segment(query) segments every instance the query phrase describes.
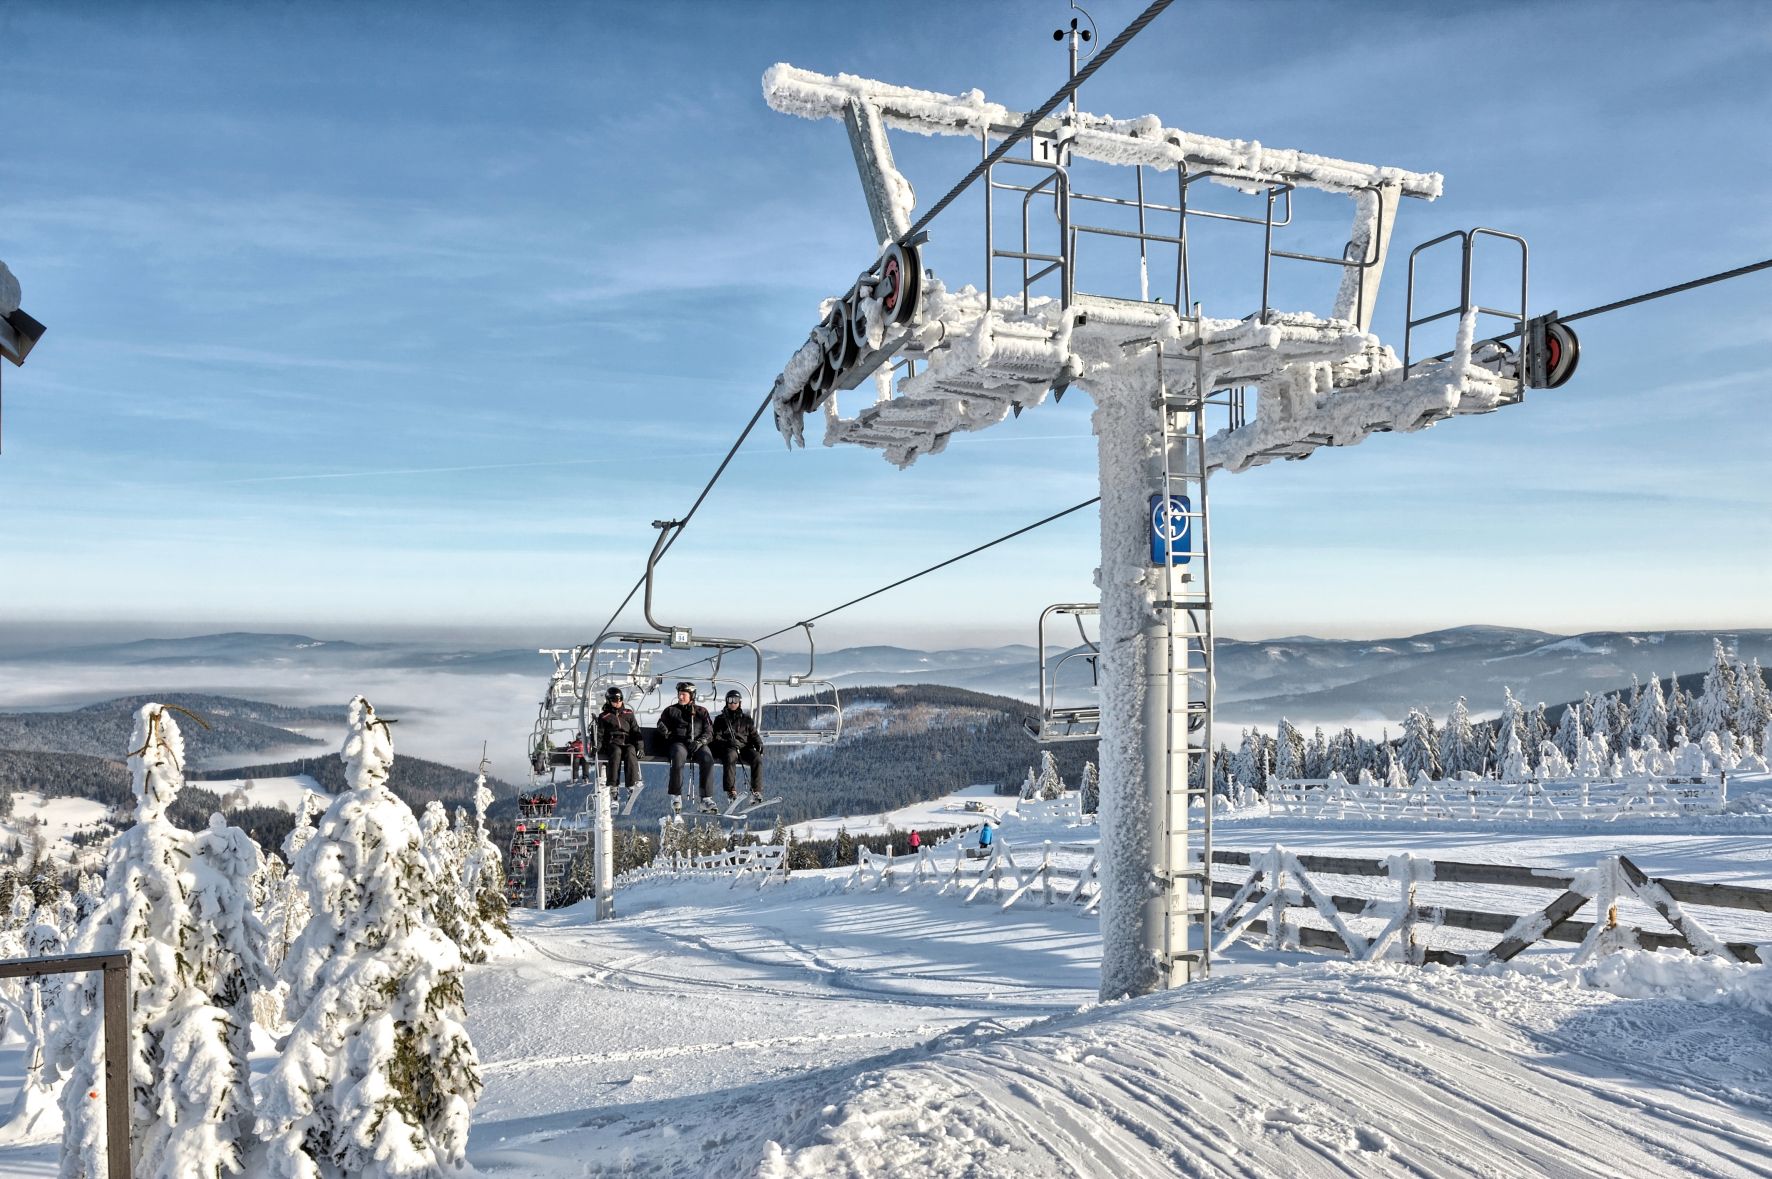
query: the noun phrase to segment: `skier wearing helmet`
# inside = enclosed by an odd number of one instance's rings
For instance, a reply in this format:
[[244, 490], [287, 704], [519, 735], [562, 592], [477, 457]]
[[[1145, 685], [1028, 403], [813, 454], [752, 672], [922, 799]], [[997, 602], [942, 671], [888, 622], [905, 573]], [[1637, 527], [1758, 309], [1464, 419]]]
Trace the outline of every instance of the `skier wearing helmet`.
[[677, 683], [677, 702], [664, 709], [657, 724], [658, 736], [670, 759], [668, 786], [673, 811], [680, 811], [683, 768], [692, 759], [699, 769], [702, 811], [718, 812], [712, 800], [714, 759], [710, 747], [713, 724], [707, 710], [695, 702], [696, 690], [692, 683], [685, 681]]
[[[622, 780], [629, 789], [637, 788], [641, 783], [638, 749], [641, 739], [639, 727], [634, 713], [625, 703], [622, 688], [612, 686], [605, 691], [605, 702], [596, 720], [597, 748], [605, 765], [605, 780], [612, 789]], [[625, 770], [625, 779], [618, 779], [618, 770]]]
[[735, 689], [727, 692], [723, 708], [713, 721], [712, 751], [722, 767], [722, 782], [727, 798], [737, 799], [737, 766], [742, 763], [750, 768], [750, 803], [754, 806], [763, 801], [761, 752], [762, 746], [758, 729], [752, 717], [742, 709], [742, 693]]

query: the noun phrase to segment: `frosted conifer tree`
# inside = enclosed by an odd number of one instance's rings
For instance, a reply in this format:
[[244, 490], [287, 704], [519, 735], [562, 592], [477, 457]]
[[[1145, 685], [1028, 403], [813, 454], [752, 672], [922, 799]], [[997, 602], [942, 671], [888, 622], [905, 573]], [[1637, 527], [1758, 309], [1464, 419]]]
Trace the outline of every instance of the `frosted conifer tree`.
[[1772, 718], [1772, 689], [1768, 689], [1759, 661], [1756, 657], [1750, 665], [1744, 666], [1737, 662], [1738, 705], [1735, 720], [1734, 730], [1748, 743], [1757, 744], [1758, 738]]
[[[23, 1080], [5, 1124], [8, 1141], [52, 1140], [62, 1136], [63, 1121], [56, 1094], [54, 1070], [49, 1069], [50, 1019], [61, 990], [61, 980], [54, 976], [30, 978], [25, 984], [23, 1021], [25, 1069]], [[60, 954], [65, 948], [67, 931], [51, 919], [47, 907], [42, 907], [24, 933], [23, 954], [36, 957]]]
[[1330, 770], [1327, 745], [1321, 726], [1316, 726], [1310, 739], [1305, 743], [1303, 762], [1303, 777], [1308, 778], [1325, 778]]
[[347, 732], [342, 751], [348, 789], [334, 800], [292, 866], [292, 875], [304, 881], [313, 915], [283, 965], [295, 1024], [264, 1086], [259, 1129], [267, 1147], [258, 1173], [278, 1179], [344, 1179], [443, 1175], [463, 1162], [470, 1115], [482, 1085], [476, 1055], [465, 1030], [461, 957], [455, 945], [435, 928], [417, 822], [408, 807], [385, 787], [394, 756], [388, 727], [359, 696], [349, 703]]
[[1064, 785], [1057, 766], [1055, 757], [1050, 750], [1041, 750], [1040, 768], [1037, 784], [1037, 797], [1046, 800], [1058, 799], [1064, 791]]
[[1245, 791], [1254, 791], [1262, 786], [1259, 764], [1259, 747], [1256, 737], [1247, 729], [1243, 729], [1238, 751], [1233, 755], [1230, 770], [1230, 774], [1234, 782]]
[[[198, 838], [171, 825], [165, 815], [182, 786], [183, 741], [176, 721], [162, 705], [149, 703], [137, 710], [129, 764], [137, 805], [136, 825], [115, 838], [107, 852], [104, 897], [76, 938], [75, 951], [130, 950], [132, 1141], [138, 1175], [241, 1175], [244, 1131], [252, 1115], [246, 1052], [251, 989], [265, 979], [246, 890], [258, 863], [256, 848], [244, 833], [216, 822]], [[88, 976], [63, 990], [58, 1056], [72, 1070], [63, 1087], [62, 1110], [66, 1126], [61, 1155], [62, 1179], [97, 1179], [105, 1173], [102, 1023], [97, 1011], [99, 980]]]
[[1476, 756], [1474, 730], [1469, 718], [1466, 700], [1461, 696], [1456, 701], [1441, 734], [1439, 748], [1440, 763], [1445, 776], [1450, 778], [1463, 771], [1477, 772], [1482, 768]]
[[1441, 776], [1431, 719], [1422, 709], [1411, 709], [1405, 719], [1401, 741], [1400, 760], [1403, 773], [1411, 784], [1423, 776], [1433, 779]]
[[1385, 758], [1383, 782], [1386, 788], [1400, 791], [1408, 789], [1408, 781], [1404, 774], [1401, 763], [1395, 751], [1387, 739], [1384, 744]]
[[469, 962], [484, 961], [487, 946], [495, 936], [509, 936], [508, 909], [502, 858], [486, 826], [486, 810], [493, 800], [493, 793], [486, 785], [485, 762], [482, 762], [476, 781], [474, 826], [471, 837], [463, 840], [466, 851], [463, 874], [465, 891], [473, 899], [468, 943], [463, 949]]
[[464, 865], [458, 842], [450, 827], [447, 812], [441, 801], [431, 800], [419, 820], [422, 853], [427, 869], [431, 903], [437, 927], [460, 948], [466, 937], [466, 898], [464, 894]]
[[1629, 741], [1635, 748], [1646, 749], [1648, 741], [1653, 739], [1658, 748], [1663, 747], [1667, 741], [1668, 718], [1667, 702], [1658, 678], [1651, 677], [1649, 683], [1638, 693], [1630, 724]]
[[1537, 773], [1540, 779], [1554, 780], [1568, 778], [1572, 770], [1555, 742], [1547, 740], [1541, 743], [1539, 750], [1539, 763]]
[[1585, 735], [1581, 720], [1581, 713], [1578, 705], [1571, 703], [1565, 709], [1553, 740], [1566, 761], [1571, 765], [1580, 757]]
[[1592, 700], [1592, 709], [1585, 714], [1586, 727], [1589, 734], [1602, 737], [1610, 748], [1613, 726], [1613, 712], [1614, 698], [1608, 695], [1602, 695]]
[[1676, 735], [1675, 743], [1671, 751], [1674, 773], [1681, 775], [1697, 777], [1708, 773], [1711, 768], [1699, 745], [1689, 742], [1683, 731]]
[[1099, 772], [1094, 762], [1085, 762], [1082, 774], [1080, 793], [1080, 809], [1083, 814], [1090, 815], [1098, 813], [1100, 800]]
[[1713, 639], [1713, 663], [1704, 680], [1703, 694], [1699, 699], [1694, 727], [1689, 731], [1701, 740], [1705, 734], [1727, 732], [1732, 725], [1740, 703], [1734, 668], [1731, 660], [1720, 639]]
[[1297, 779], [1304, 776], [1305, 747], [1303, 737], [1287, 718], [1281, 717], [1279, 724], [1276, 745], [1273, 776], [1283, 780]]
[[1496, 769], [1498, 781], [1517, 782], [1526, 780], [1530, 774], [1530, 767], [1523, 744], [1523, 714], [1519, 702], [1513, 697], [1510, 689], [1504, 687], [1504, 703], [1496, 745]]
[[1539, 702], [1534, 709], [1525, 714], [1523, 733], [1523, 747], [1529, 752], [1537, 750], [1542, 743], [1549, 738], [1551, 734], [1546, 707], [1543, 702]]
[[1573, 769], [1575, 776], [1585, 779], [1595, 779], [1607, 776], [1610, 768], [1610, 751], [1605, 737], [1600, 732], [1593, 732], [1583, 739], [1581, 750]]

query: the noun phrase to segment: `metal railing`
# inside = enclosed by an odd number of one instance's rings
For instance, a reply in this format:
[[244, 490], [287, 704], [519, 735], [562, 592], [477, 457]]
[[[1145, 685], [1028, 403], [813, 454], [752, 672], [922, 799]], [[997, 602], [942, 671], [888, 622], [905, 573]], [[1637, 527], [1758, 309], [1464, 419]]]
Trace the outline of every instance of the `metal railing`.
[[[1032, 285], [1057, 272], [1061, 307], [1068, 309], [1076, 297], [1079, 242], [1086, 235], [1138, 243], [1138, 301], [1151, 302], [1149, 263], [1151, 246], [1172, 247], [1175, 256], [1171, 306], [1179, 310], [1193, 305], [1188, 221], [1193, 218], [1251, 225], [1262, 229], [1260, 322], [1267, 323], [1272, 313], [1272, 265], [1276, 258], [1335, 266], [1356, 275], [1356, 307], [1363, 301], [1368, 272], [1382, 263], [1385, 235], [1384, 206], [1376, 186], [1366, 186], [1349, 194], [1358, 203], [1362, 195], [1372, 197], [1377, 216], [1362, 250], [1354, 239], [1346, 243], [1340, 257], [1275, 248], [1275, 231], [1293, 225], [1293, 184], [1261, 181], [1223, 170], [1190, 171], [1178, 167], [1175, 205], [1147, 199], [1143, 164], [1135, 167], [1135, 195], [1131, 198], [1076, 190], [1071, 183], [1069, 153], [1059, 147], [1056, 160], [1032, 158], [1032, 143], [1029, 158], [1003, 157], [987, 168], [984, 195], [986, 305], [994, 305], [996, 260], [1020, 262], [1023, 314], [1030, 310]], [[1189, 190], [1195, 182], [1207, 179], [1228, 182], [1234, 187], [1252, 186], [1250, 193], [1264, 203], [1259, 216], [1189, 206]], [[1020, 249], [998, 247], [993, 195], [998, 192], [1022, 193]], [[1035, 197], [1050, 194], [1059, 245], [1057, 254], [1033, 249], [1030, 209]], [[1136, 213], [1135, 228], [1083, 223], [1073, 219], [1072, 202], [1084, 202]], [[998, 179], [995, 170], [1006, 165], [1043, 169], [1049, 174], [1026, 186]], [[1152, 216], [1175, 216], [1175, 233], [1155, 231], [1150, 224]], [[981, 138], [981, 147], [988, 157], [992, 146], [988, 135]], [[1099, 297], [1126, 298], [1118, 294]]]
[[128, 986], [129, 952], [110, 951], [0, 960], [0, 978], [34, 977], [102, 970], [102, 1005], [104, 1025], [104, 1092], [105, 1096], [107, 1179], [130, 1179], [132, 1172], [130, 1135], [129, 1046], [130, 1001]]
[[[1403, 376], [1407, 379], [1412, 363], [1412, 334], [1415, 328], [1456, 315], [1462, 319], [1469, 315], [1498, 317], [1515, 323], [1515, 333], [1523, 340], [1528, 316], [1529, 251], [1525, 239], [1517, 235], [1485, 227], [1477, 227], [1467, 231], [1452, 231], [1416, 246], [1409, 255], [1407, 274]], [[1491, 308], [1474, 302], [1472, 295], [1475, 245], [1480, 237], [1491, 237], [1517, 244], [1520, 251], [1520, 276], [1519, 307], [1517, 311]], [[1415, 276], [1418, 256], [1431, 248], [1452, 240], [1460, 241], [1461, 248], [1459, 300], [1457, 306], [1416, 318], [1414, 305]], [[1455, 349], [1430, 357], [1429, 361], [1443, 360], [1453, 356]]]

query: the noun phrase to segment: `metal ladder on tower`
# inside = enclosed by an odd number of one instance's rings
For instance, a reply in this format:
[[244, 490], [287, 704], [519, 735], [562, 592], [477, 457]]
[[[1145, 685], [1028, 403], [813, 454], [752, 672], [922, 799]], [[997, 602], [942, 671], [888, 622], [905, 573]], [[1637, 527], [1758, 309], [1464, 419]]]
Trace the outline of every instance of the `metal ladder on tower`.
[[1193, 306], [1194, 339], [1182, 364], [1190, 371], [1172, 388], [1163, 346], [1156, 349], [1158, 408], [1161, 420], [1162, 498], [1153, 509], [1153, 524], [1167, 540], [1160, 564], [1161, 585], [1155, 605], [1163, 624], [1162, 657], [1167, 678], [1164, 730], [1162, 845], [1158, 848], [1159, 875], [1165, 885], [1163, 961], [1168, 987], [1206, 978], [1210, 967], [1213, 665], [1212, 607], [1207, 508], [1206, 413], [1209, 397], [1199, 304]]

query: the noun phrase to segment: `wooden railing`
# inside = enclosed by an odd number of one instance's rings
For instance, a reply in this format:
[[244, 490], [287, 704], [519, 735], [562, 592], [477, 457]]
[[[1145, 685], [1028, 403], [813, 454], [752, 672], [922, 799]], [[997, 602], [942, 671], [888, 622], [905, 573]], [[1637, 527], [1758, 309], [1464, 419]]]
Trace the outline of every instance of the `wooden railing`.
[[[1213, 880], [1212, 895], [1225, 902], [1214, 919], [1214, 952], [1222, 952], [1240, 939], [1263, 939], [1270, 948], [1329, 949], [1365, 959], [1392, 957], [1418, 963], [1462, 964], [1509, 960], [1534, 943], [1551, 942], [1578, 945], [1577, 962], [1620, 947], [1675, 948], [1752, 963], [1761, 961], [1756, 944], [1717, 938], [1682, 906], [1772, 913], [1772, 889], [1648, 877], [1627, 858], [1613, 855], [1577, 873], [1517, 866], [1440, 861], [1402, 854], [1381, 860], [1302, 854], [1277, 846], [1264, 853], [1214, 849], [1214, 865], [1250, 869], [1246, 880]], [[900, 857], [860, 849], [846, 888], [874, 890], [936, 885], [938, 895], [956, 895], [969, 904], [987, 893], [1003, 909], [1030, 898], [1075, 906], [1081, 913], [1097, 913], [1100, 899], [1099, 861], [1095, 844], [1045, 843], [1017, 848], [999, 838], [986, 853], [952, 844]], [[1557, 892], [1550, 904], [1519, 914], [1422, 904], [1416, 893], [1429, 882], [1435, 885], [1481, 885]], [[1388, 896], [1344, 897], [1322, 887], [1320, 876], [1380, 878], [1392, 885]], [[1428, 943], [1434, 929], [1455, 929], [1500, 935], [1492, 947], [1475, 953]], [[1638, 899], [1667, 924], [1662, 930], [1621, 926], [1617, 907], [1626, 897]], [[1376, 932], [1360, 933], [1349, 919], [1384, 922]], [[1295, 919], [1293, 910], [1312, 910], [1323, 924], [1305, 924]], [[1578, 920], [1577, 913], [1592, 902], [1596, 920]]]
[[1265, 793], [1270, 813], [1314, 818], [1487, 820], [1506, 819], [1616, 819], [1623, 816], [1671, 816], [1720, 811], [1727, 802], [1727, 774], [1688, 777], [1537, 780], [1502, 782], [1491, 780], [1424, 780], [1403, 788], [1347, 782], [1335, 776], [1325, 779], [1270, 779]]
[[130, 1179], [132, 1172], [130, 1133], [129, 1059], [130, 1053], [130, 998], [128, 990], [129, 952], [113, 951], [0, 960], [0, 978], [31, 977], [102, 970], [102, 1002], [104, 1037], [104, 1077], [107, 1179]]

